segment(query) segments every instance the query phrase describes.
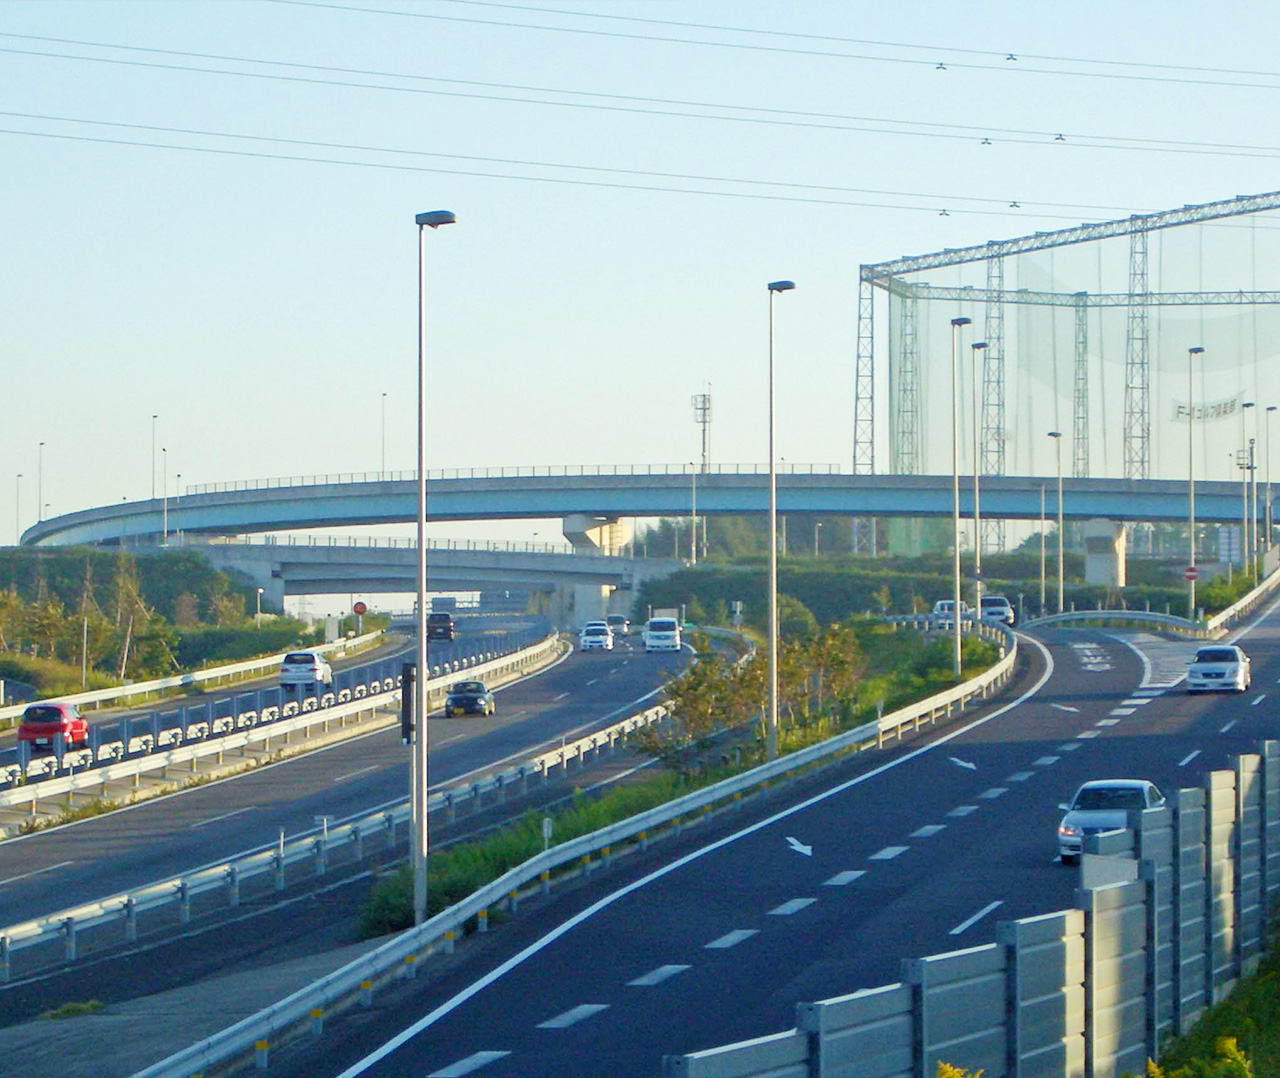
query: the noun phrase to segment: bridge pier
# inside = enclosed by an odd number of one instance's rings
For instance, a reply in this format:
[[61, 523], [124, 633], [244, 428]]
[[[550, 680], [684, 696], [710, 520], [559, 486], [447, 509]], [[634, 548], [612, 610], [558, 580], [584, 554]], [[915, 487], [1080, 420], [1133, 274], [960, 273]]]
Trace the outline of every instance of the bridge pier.
[[1126, 533], [1123, 523], [1103, 518], [1094, 518], [1085, 522], [1083, 532], [1085, 551], [1085, 583], [1100, 584], [1115, 588], [1123, 588], [1126, 583]]

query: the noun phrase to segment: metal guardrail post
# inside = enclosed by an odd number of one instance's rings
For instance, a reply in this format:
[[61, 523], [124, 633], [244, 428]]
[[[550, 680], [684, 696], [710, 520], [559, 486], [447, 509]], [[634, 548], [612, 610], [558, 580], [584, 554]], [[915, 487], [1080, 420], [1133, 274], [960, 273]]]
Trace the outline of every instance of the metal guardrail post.
[[285, 832], [282, 827], [279, 831], [277, 846], [273, 856], [275, 879], [275, 888], [277, 892], [282, 892], [285, 888], [285, 871], [284, 848]]
[[10, 941], [8, 935], [0, 936], [0, 984], [6, 983], [10, 982], [11, 972], [10, 949]]
[[66, 962], [75, 962], [77, 955], [76, 924], [73, 917], [67, 917], [62, 922], [62, 930], [65, 941], [65, 949], [64, 954]]
[[128, 942], [136, 942], [138, 937], [137, 914], [137, 907], [135, 899], [131, 895], [126, 897], [123, 907], [123, 915], [125, 923], [125, 937]]
[[190, 923], [191, 913], [191, 905], [190, 886], [187, 880], [183, 879], [178, 885], [180, 914], [180, 922], [185, 925]]
[[363, 860], [363, 837], [359, 825], [353, 825], [350, 829], [354, 850], [354, 857], [357, 862]]

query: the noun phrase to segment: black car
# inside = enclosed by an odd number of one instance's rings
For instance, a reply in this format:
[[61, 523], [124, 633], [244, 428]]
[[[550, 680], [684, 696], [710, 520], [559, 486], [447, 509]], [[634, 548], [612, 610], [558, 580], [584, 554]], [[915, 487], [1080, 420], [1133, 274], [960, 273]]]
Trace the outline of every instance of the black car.
[[432, 612], [427, 615], [427, 639], [436, 639], [453, 640], [455, 635], [455, 626], [452, 616], [448, 613]]
[[494, 696], [481, 681], [462, 681], [451, 686], [445, 705], [445, 717], [470, 714], [489, 715], [496, 713], [496, 701]]

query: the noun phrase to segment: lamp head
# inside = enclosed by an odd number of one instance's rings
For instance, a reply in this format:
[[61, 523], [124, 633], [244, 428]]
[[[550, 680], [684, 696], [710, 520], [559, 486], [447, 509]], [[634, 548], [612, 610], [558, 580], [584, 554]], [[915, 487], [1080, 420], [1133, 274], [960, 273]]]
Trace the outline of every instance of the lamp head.
[[416, 214], [415, 219], [416, 224], [420, 226], [427, 226], [435, 229], [443, 225], [456, 223], [456, 216], [452, 211], [442, 210], [437, 210]]
[[1269, 412], [1276, 411], [1278, 406], [1273, 405], [1266, 407], [1266, 411]]
[[795, 289], [794, 282], [787, 280], [780, 280], [778, 281], [770, 282], [767, 287], [770, 292], [781, 292]]
[[1062, 437], [1062, 433], [1057, 431], [1049, 431], [1048, 436], [1055, 439], [1058, 439]]
[[977, 342], [970, 345], [975, 351], [980, 350], [984, 350], [988, 348], [988, 342]]
[[1244, 409], [1254, 408], [1256, 402], [1248, 401], [1247, 402], [1243, 402], [1241, 407]]
[[1193, 355], [1203, 354], [1204, 348], [1200, 346], [1197, 346], [1189, 348], [1189, 353]]
[[954, 327], [958, 327], [971, 324], [971, 319], [967, 317], [958, 317], [951, 320], [951, 325]]

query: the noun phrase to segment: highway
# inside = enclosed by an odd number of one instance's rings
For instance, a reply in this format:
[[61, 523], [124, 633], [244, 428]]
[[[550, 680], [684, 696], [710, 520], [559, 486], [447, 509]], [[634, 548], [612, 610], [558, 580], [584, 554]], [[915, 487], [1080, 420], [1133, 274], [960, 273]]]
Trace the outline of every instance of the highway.
[[[232, 854], [273, 845], [281, 828], [291, 837], [316, 832], [318, 816], [339, 819], [407, 798], [409, 762], [397, 728], [387, 728], [227, 779], [142, 803], [123, 811], [0, 843], [0, 896], [4, 923], [14, 923], [219, 862]], [[688, 655], [645, 655], [635, 635], [611, 653], [573, 654], [553, 668], [498, 690], [496, 715], [431, 719], [431, 784], [434, 789], [551, 747], [561, 740], [606, 725], [639, 709], [686, 660]]]
[[552, 898], [537, 915], [521, 915], [429, 985], [396, 996], [357, 1023], [328, 1030], [322, 1051], [304, 1047], [272, 1058], [272, 1071], [290, 1075], [390, 1076], [653, 1076], [664, 1054], [700, 1049], [790, 1028], [797, 1003], [897, 981], [902, 959], [991, 942], [996, 922], [1070, 907], [1079, 874], [1056, 861], [1057, 807], [1086, 779], [1146, 776], [1166, 790], [1188, 785], [1276, 730], [1275, 709], [1280, 677], [1280, 620], [1274, 603], [1240, 641], [1253, 658], [1254, 688], [1243, 696], [1190, 698], [1173, 688], [1195, 644], [1077, 629], [1046, 631], [1022, 686], [1043, 681], [1039, 691], [1015, 705], [1008, 698], [889, 753], [862, 757], [657, 847]]

